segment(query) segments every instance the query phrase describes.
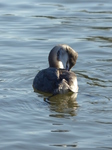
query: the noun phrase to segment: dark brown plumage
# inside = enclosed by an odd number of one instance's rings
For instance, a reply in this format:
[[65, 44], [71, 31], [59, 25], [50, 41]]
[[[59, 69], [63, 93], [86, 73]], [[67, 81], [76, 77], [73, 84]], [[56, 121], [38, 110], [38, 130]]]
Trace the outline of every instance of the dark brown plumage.
[[50, 68], [44, 69], [40, 71], [39, 72], [34, 79], [33, 83], [33, 87], [36, 92], [36, 90], [40, 91], [55, 94], [62, 93], [66, 93], [70, 91], [73, 92], [78, 92], [78, 87], [77, 78], [74, 72], [71, 72], [70, 69], [75, 65], [78, 55], [72, 48], [67, 45], [59, 45], [57, 46], [56, 46], [50, 51], [48, 59], [49, 61], [49, 67]]

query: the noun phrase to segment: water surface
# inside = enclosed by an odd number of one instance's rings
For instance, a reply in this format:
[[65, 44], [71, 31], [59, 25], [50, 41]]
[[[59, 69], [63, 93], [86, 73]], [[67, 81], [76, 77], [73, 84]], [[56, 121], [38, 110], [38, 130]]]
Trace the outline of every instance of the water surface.
[[[105, 1], [101, 0], [92, 2], [88, 0], [85, 2], [82, 0], [77, 1], [69, 0], [61, 0], [54, 1], [50, 0], [46, 1], [42, 0], [26, 0], [12, 1], [2, 0], [0, 3], [0, 125], [0, 149], [4, 150], [37, 149], [41, 150], [46, 149], [50, 150], [59, 149], [89, 148], [110, 149], [112, 148], [112, 107], [112, 60], [112, 1], [110, 0]], [[48, 55], [50, 50], [57, 44], [64, 44], [62, 43], [68, 44], [77, 51], [79, 56], [76, 65], [72, 70], [76, 73], [79, 85], [79, 92], [76, 98], [69, 95], [62, 95], [51, 98], [50, 103], [44, 102], [45, 95], [38, 93], [34, 93], [32, 86], [33, 79], [38, 72], [40, 70], [48, 67]]]

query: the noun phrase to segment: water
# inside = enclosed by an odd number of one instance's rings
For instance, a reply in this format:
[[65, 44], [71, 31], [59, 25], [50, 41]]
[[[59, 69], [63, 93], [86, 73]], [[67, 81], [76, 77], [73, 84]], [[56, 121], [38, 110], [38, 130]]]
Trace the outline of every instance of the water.
[[[45, 149], [52, 150], [56, 149], [63, 150], [61, 149], [87, 148], [108, 149], [112, 149], [112, 106], [112, 37], [112, 1], [110, 0], [105, 1], [101, 0], [92, 2], [88, 0], [84, 2], [83, 0], [76, 1], [70, 0], [59, 0], [55, 1], [51, 0], [46, 1], [26, 0], [12, 1], [14, 0], [1, 0], [0, 3], [0, 149], [3, 150], [37, 149], [41, 150]], [[76, 73], [79, 85], [79, 92], [75, 101], [70, 95], [62, 95], [51, 99], [49, 104], [44, 101], [44, 95], [38, 93], [34, 93], [32, 86], [33, 79], [38, 71], [48, 67], [48, 54], [52, 47], [59, 43], [64, 43], [69, 45], [77, 51], [79, 55], [76, 65], [72, 70]]]

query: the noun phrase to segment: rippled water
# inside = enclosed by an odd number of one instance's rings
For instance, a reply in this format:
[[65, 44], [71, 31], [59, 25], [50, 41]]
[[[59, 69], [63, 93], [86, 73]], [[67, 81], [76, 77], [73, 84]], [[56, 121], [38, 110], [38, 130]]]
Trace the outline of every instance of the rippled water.
[[[42, 0], [21, 0], [17, 1], [9, 0], [1, 0], [0, 3], [0, 149], [4, 150], [35, 149], [43, 150], [44, 149], [58, 149], [91, 148], [112, 149], [112, 89], [112, 6], [112, 1], [96, 0], [92, 2], [88, 0], [85, 2], [82, 0], [77, 1], [71, 0], [59, 0], [55, 1], [51, 0], [46, 1]], [[38, 71], [44, 68], [48, 67], [47, 57], [49, 52], [55, 44], [65, 43], [69, 45], [77, 51], [79, 55], [76, 66], [72, 70], [76, 73], [79, 85], [79, 92], [76, 99], [70, 95], [60, 95], [55, 97], [50, 100], [50, 104], [44, 101], [44, 95], [38, 93], [34, 93], [32, 86], [33, 79]]]

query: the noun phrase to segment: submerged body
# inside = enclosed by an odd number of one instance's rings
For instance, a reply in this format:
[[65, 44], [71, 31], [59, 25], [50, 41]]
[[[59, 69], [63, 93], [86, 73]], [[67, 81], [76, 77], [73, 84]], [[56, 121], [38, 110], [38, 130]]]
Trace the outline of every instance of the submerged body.
[[33, 87], [36, 92], [36, 90], [49, 93], [56, 94], [66, 93], [70, 91], [73, 92], [78, 92], [78, 87], [77, 78], [75, 74], [75, 73], [70, 71], [71, 69], [75, 64], [78, 56], [77, 52], [70, 47], [70, 46], [64, 44], [62, 45], [58, 45], [53, 48], [50, 52], [48, 58], [49, 64], [49, 68], [41, 70], [36, 76], [34, 79], [33, 83]]
[[68, 91], [74, 92], [78, 92], [78, 89], [77, 78], [74, 72], [68, 71], [64, 69], [58, 69], [50, 67], [51, 68], [44, 69], [39, 72], [34, 79], [33, 83], [33, 87], [35, 91], [38, 90], [44, 92], [55, 94], [60, 94], [70, 92]]

